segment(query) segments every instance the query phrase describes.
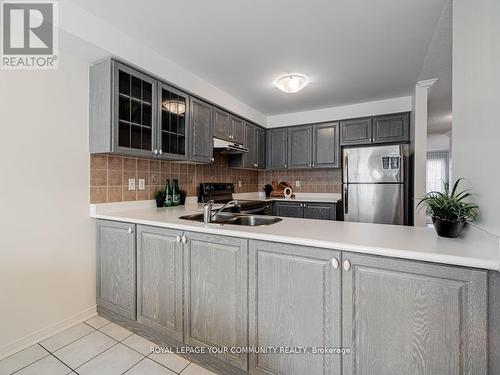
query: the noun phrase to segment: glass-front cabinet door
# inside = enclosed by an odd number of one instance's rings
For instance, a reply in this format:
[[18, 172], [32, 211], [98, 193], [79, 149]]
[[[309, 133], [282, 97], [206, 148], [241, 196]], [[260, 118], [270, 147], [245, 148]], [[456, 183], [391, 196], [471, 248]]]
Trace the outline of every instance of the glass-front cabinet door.
[[163, 158], [180, 160], [187, 159], [188, 155], [187, 145], [188, 136], [189, 102], [189, 97], [185, 94], [163, 83], [159, 83], [158, 93], [159, 107], [158, 147], [159, 151], [158, 156]]
[[156, 120], [157, 84], [154, 79], [137, 71], [119, 63], [115, 63], [114, 68], [114, 73], [115, 83], [114, 88], [115, 110], [115, 126], [113, 130], [117, 132], [114, 138], [114, 147], [117, 151], [142, 156], [155, 156], [158, 152], [156, 138]]

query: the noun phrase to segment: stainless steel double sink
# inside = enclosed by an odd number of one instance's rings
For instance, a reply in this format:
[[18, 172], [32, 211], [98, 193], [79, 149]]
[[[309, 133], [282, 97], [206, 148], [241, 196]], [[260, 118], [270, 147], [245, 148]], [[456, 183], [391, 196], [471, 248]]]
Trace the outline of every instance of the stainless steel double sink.
[[[257, 226], [270, 225], [282, 221], [281, 218], [265, 216], [261, 215], [250, 215], [238, 213], [222, 212], [214, 215], [211, 223], [220, 224], [224, 224], [246, 226]], [[203, 213], [199, 213], [178, 217], [181, 219], [194, 221], [203, 222]]]

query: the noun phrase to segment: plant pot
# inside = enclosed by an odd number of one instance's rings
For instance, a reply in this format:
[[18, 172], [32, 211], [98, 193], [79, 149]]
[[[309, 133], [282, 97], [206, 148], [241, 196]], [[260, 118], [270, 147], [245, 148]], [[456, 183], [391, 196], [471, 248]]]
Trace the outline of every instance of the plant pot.
[[156, 199], [156, 204], [157, 208], [163, 207], [164, 205], [164, 203], [165, 199]]
[[431, 217], [436, 231], [439, 236], [449, 238], [455, 238], [459, 236], [464, 227], [466, 223], [465, 221], [461, 222], [457, 222], [439, 218], [437, 217]]

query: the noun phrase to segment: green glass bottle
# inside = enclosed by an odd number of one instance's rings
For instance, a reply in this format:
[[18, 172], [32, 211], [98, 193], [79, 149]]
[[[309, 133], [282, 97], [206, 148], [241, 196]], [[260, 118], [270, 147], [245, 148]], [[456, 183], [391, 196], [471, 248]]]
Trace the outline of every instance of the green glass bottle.
[[180, 192], [177, 179], [175, 179], [173, 180], [172, 197], [172, 206], [176, 206], [180, 205]]
[[165, 189], [165, 201], [164, 205], [165, 207], [169, 207], [172, 206], [173, 197], [172, 188], [171, 184], [169, 179], [167, 179]]

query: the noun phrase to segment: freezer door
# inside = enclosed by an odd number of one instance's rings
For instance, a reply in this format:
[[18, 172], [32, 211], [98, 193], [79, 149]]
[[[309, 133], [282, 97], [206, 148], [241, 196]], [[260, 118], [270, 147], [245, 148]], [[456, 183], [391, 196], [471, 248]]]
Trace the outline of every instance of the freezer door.
[[390, 146], [362, 147], [358, 148], [345, 148], [343, 151], [343, 183], [356, 183], [399, 182], [403, 181], [403, 151], [404, 145], [392, 145]]
[[404, 225], [403, 184], [343, 184], [343, 197], [344, 221], [364, 222], [368, 223], [393, 224]]

